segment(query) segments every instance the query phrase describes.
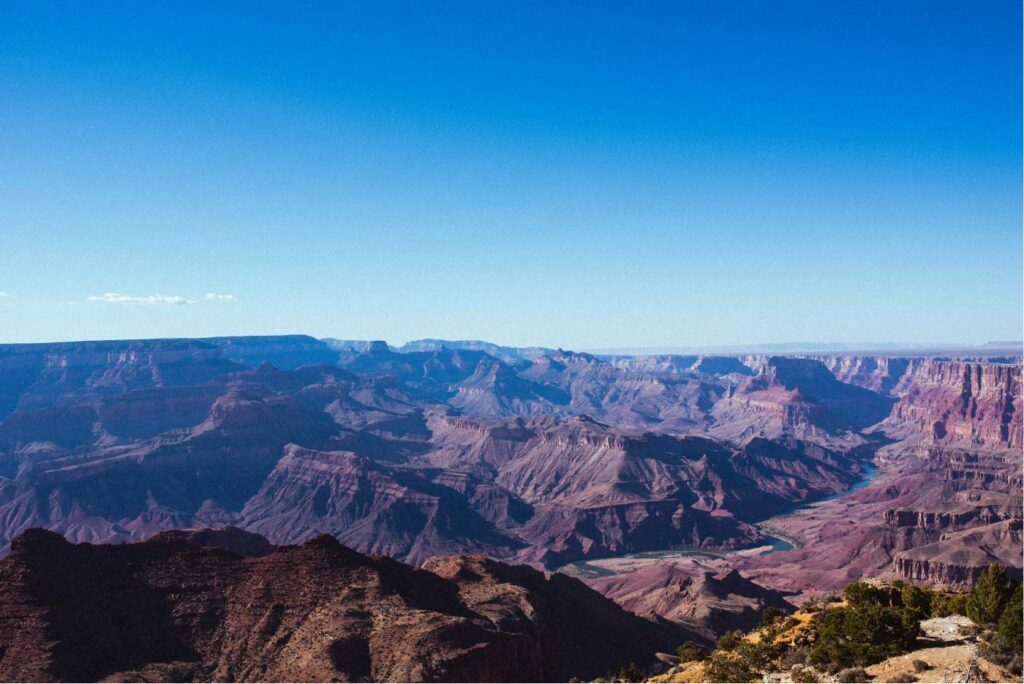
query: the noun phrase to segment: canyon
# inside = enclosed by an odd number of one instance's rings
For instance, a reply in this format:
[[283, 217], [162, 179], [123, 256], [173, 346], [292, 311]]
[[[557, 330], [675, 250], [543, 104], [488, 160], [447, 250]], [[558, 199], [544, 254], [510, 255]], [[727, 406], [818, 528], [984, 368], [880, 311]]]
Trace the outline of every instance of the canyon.
[[[705, 638], [750, 623], [765, 606], [780, 607], [868, 576], [966, 587], [989, 563], [1000, 562], [1021, 577], [1021, 357], [944, 352], [922, 355], [861, 354], [604, 356], [558, 349], [504, 347], [486, 342], [423, 340], [396, 348], [379, 341], [325, 340], [294, 336], [0, 345], [0, 550], [15, 559], [21, 534], [42, 527], [72, 542], [106, 544], [161, 539], [174, 530], [233, 526], [284, 550], [329, 535], [352, 553], [376, 554], [442, 573], [438, 558], [485, 557], [549, 573], [573, 563], [666, 551], [701, 555], [657, 560], [585, 582], [629, 610]], [[480, 560], [468, 572], [485, 575], [495, 568]], [[413, 671], [373, 669], [385, 678]], [[539, 678], [554, 670], [531, 670]]]

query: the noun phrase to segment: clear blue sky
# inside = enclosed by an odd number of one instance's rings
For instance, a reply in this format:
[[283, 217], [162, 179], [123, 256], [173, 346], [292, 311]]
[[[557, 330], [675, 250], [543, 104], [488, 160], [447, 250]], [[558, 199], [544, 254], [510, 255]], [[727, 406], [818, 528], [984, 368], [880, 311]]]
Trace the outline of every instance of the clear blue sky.
[[593, 347], [734, 344], [799, 340], [965, 342], [1021, 338], [1021, 9], [1018, 0], [891, 2], [683, 2], [679, 3], [373, 2], [0, 2], [0, 292], [0, 342], [294, 332], [399, 342], [418, 337], [484, 338], [504, 343]]

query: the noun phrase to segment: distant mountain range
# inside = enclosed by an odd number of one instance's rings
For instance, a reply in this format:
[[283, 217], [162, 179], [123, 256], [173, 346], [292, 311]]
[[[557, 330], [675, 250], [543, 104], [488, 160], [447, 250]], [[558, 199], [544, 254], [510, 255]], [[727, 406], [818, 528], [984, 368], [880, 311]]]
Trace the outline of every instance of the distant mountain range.
[[[983, 356], [991, 354], [1019, 355], [1024, 353], [1024, 341], [991, 341], [980, 345], [958, 344], [932, 344], [885, 342], [863, 342], [851, 343], [829, 342], [801, 342], [737, 345], [588, 348], [581, 351], [600, 356], [709, 355], [782, 354], [858, 353], [882, 355], [941, 356]], [[538, 347], [511, 347], [478, 340], [457, 340], [423, 339], [388, 348], [400, 353], [437, 350], [441, 348], [483, 351], [504, 361], [531, 360], [558, 351], [552, 348]], [[367, 340], [347, 340], [324, 338], [324, 342], [336, 349], [365, 350], [372, 342]]]
[[587, 349], [590, 353], [602, 355], [708, 354], [811, 354], [832, 353], [854, 353], [884, 355], [943, 355], [956, 356], [995, 353], [1018, 355], [1024, 351], [1024, 341], [996, 341], [978, 345], [964, 344], [936, 344], [881, 342], [862, 342], [850, 343], [828, 342], [801, 342], [714, 346], [607, 348]]

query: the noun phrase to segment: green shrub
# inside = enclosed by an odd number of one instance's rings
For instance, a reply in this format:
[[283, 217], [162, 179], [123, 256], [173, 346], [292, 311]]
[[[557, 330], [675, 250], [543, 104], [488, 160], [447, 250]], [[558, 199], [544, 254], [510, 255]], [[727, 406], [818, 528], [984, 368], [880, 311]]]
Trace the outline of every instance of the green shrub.
[[643, 672], [634, 661], [620, 670], [617, 677], [619, 681], [633, 683], [638, 682], [642, 682], [646, 679]]
[[675, 648], [675, 653], [681, 662], [697, 661], [701, 661], [705, 659], [707, 655], [706, 651], [692, 641], [687, 641]]
[[958, 593], [956, 594], [934, 594], [931, 600], [931, 613], [932, 617], [944, 617], [955, 614], [960, 615], [966, 615], [966, 602], [967, 598], [965, 594]]
[[911, 664], [915, 673], [919, 673], [924, 672], [932, 668], [927, 662], [918, 659], [914, 659]]
[[720, 653], [714, 653], [705, 663], [705, 677], [708, 681], [717, 682], [749, 682], [759, 679], [749, 668], [744, 660]]
[[976, 623], [980, 625], [989, 625], [997, 622], [1013, 591], [1013, 587], [1007, 577], [1005, 569], [1000, 564], [995, 563], [986, 568], [968, 595], [966, 604], [967, 616]]
[[917, 677], [910, 673], [901, 673], [893, 676], [885, 681], [896, 684], [907, 684], [919, 681]]
[[901, 604], [904, 609], [915, 611], [922, 620], [931, 616], [931, 611], [932, 593], [912, 584], [905, 584], [900, 589], [900, 594]]
[[753, 670], [762, 671], [774, 668], [776, 662], [786, 649], [785, 644], [774, 644], [769, 638], [762, 638], [756, 642], [743, 641], [736, 647], [735, 651]]
[[732, 651], [740, 644], [744, 636], [743, 632], [739, 630], [735, 630], [724, 633], [720, 636], [716, 643], [716, 648], [725, 651]]
[[1022, 672], [1022, 659], [1024, 659], [1024, 634], [1021, 626], [1024, 619], [1024, 604], [1021, 587], [1018, 583], [1014, 588], [998, 620], [996, 631], [988, 636], [983, 648], [983, 655], [1006, 669], [1011, 673], [1019, 676]]
[[844, 667], [873, 664], [892, 656], [912, 650], [919, 631], [917, 617], [910, 612], [869, 602], [860, 602], [850, 606], [827, 611], [820, 622], [817, 640], [811, 655], [812, 662], [816, 664], [835, 662]]
[[855, 607], [871, 605], [889, 605], [890, 602], [888, 590], [870, 585], [864, 582], [855, 582], [848, 585], [844, 591], [844, 597], [849, 605]]
[[765, 628], [770, 626], [777, 622], [783, 615], [782, 611], [772, 606], [768, 606], [763, 609], [760, 618], [758, 628]]
[[1001, 638], [1007, 643], [1021, 645], [1024, 641], [1024, 603], [1024, 592], [1022, 592], [1022, 586], [1018, 584], [1006, 604], [998, 620], [998, 632]]

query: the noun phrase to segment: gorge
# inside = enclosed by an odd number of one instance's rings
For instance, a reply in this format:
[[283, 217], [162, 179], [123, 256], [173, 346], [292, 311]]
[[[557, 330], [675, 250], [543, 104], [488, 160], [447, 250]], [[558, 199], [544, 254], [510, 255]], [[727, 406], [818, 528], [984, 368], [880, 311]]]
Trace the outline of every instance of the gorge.
[[599, 356], [571, 351], [424, 340], [397, 349], [383, 343], [287, 337], [122, 341], [0, 346], [0, 542], [3, 552], [28, 528], [48, 528], [72, 542], [103, 544], [140, 541], [170, 530], [235, 526], [279, 546], [301, 544], [327, 533], [350, 549], [427, 567], [436, 556], [481, 555], [546, 571], [575, 567], [590, 585], [630, 610], [710, 638], [718, 630], [748, 625], [767, 604], [791, 602], [871, 576], [966, 587], [993, 561], [1021, 577], [1021, 366], [1019, 357], [942, 354], [902, 357], [886, 355]]

